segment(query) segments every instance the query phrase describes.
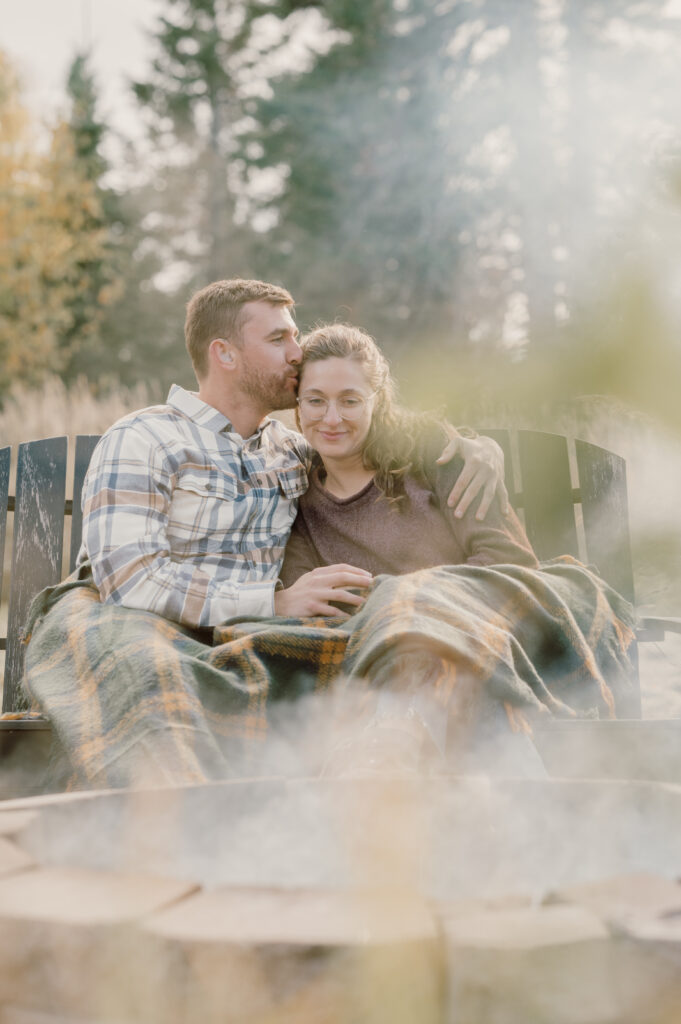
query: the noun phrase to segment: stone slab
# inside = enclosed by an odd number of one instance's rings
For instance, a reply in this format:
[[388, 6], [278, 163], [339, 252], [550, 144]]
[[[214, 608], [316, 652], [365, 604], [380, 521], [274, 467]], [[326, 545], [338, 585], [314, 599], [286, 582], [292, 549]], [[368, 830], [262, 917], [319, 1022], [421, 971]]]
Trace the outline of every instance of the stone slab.
[[135, 948], [135, 925], [142, 917], [190, 894], [192, 887], [177, 881], [122, 873], [108, 873], [82, 869], [51, 868], [16, 874], [0, 880], [0, 997], [0, 1007], [4, 1013], [9, 1006], [27, 1011], [124, 1022], [136, 1019], [137, 977], [144, 973], [144, 965], [137, 958]]
[[0, 879], [4, 876], [14, 874], [15, 872], [27, 870], [35, 864], [33, 858], [12, 841], [1, 835], [0, 836]]
[[37, 809], [31, 810], [18, 810], [14, 811], [2, 810], [2, 805], [0, 802], [0, 836], [12, 837], [17, 835], [33, 821], [39, 813]]
[[200, 892], [147, 918], [141, 928], [146, 932], [174, 940], [273, 945], [288, 944], [350, 946], [436, 939], [438, 933], [437, 921], [428, 905], [413, 892], [386, 890], [344, 893], [317, 890], [241, 889], [221, 888]]
[[639, 921], [652, 923], [659, 918], [674, 918], [681, 924], [681, 886], [675, 881], [648, 873], [641, 872], [616, 876], [585, 885], [567, 886], [550, 895], [550, 902], [577, 904], [592, 911], [611, 926], [622, 929], [629, 922]]
[[134, 873], [108, 872], [79, 868], [47, 868], [33, 871], [0, 880], [0, 921], [20, 920], [58, 923], [89, 926], [103, 926], [132, 922], [184, 897], [192, 892], [192, 886], [175, 880]]
[[[385, 1020], [395, 1024], [441, 1024], [441, 949], [436, 918], [416, 894], [405, 892], [358, 892], [353, 894], [315, 891], [235, 890], [224, 888], [200, 893], [146, 920], [142, 929], [148, 941], [144, 954], [146, 964], [172, 965], [154, 994], [155, 1019], [190, 1024], [200, 1007], [201, 1020], [216, 1024], [249, 1020], [266, 1021], [270, 1024], [382, 1024]], [[163, 974], [163, 967], [151, 971], [157, 978]]]
[[614, 1024], [621, 1022], [619, 1001], [612, 984], [612, 950], [607, 930], [594, 914], [577, 907], [536, 907], [516, 910], [490, 911], [446, 918], [443, 923], [447, 952], [447, 971], [448, 983], [446, 1021], [451, 1024]]

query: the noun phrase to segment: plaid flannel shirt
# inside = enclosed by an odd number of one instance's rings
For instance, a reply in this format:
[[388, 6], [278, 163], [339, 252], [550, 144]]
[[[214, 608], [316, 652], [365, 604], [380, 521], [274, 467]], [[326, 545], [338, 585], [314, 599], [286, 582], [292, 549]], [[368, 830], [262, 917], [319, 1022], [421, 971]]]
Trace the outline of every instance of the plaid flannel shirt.
[[311, 451], [302, 437], [268, 416], [252, 436], [244, 440], [221, 413], [178, 385], [171, 387], [166, 405], [143, 409], [120, 420], [104, 434], [93, 455], [83, 489], [83, 542], [78, 559], [79, 566], [88, 560], [102, 601], [153, 612], [190, 627], [211, 627], [235, 616], [268, 616], [274, 614], [274, 592], [298, 498], [306, 489]]

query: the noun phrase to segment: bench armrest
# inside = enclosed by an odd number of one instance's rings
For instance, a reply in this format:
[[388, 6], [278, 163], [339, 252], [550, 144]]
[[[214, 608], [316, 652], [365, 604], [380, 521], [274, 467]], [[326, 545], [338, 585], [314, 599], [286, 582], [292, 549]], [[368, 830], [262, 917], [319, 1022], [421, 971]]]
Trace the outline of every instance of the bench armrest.
[[637, 639], [640, 641], [656, 641], [663, 640], [666, 633], [670, 632], [681, 633], [681, 618], [676, 617], [654, 616], [640, 616], [637, 631]]

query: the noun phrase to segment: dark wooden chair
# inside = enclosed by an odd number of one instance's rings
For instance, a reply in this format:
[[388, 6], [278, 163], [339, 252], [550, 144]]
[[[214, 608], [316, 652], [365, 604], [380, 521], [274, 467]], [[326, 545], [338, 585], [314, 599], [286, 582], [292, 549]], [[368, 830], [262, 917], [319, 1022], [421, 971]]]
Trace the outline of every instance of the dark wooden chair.
[[[21, 688], [24, 655], [23, 630], [31, 600], [40, 590], [59, 581], [74, 568], [81, 538], [82, 519], [80, 498], [84, 477], [99, 435], [81, 435], [76, 438], [72, 498], [66, 499], [68, 438], [57, 437], [20, 444], [17, 455], [15, 496], [9, 494], [11, 449], [0, 449], [0, 595], [8, 604], [7, 637], [0, 637], [0, 650], [5, 650], [5, 662], [2, 713], [0, 720], [0, 797], [28, 793], [42, 786], [42, 775], [47, 763], [51, 734], [49, 721], [25, 716], [26, 701]], [[9, 595], [2, 594], [7, 518], [8, 513], [13, 514], [12, 549]], [[68, 516], [71, 522], [68, 564], [63, 566], [65, 526]]]
[[[58, 437], [21, 444], [17, 453], [16, 496], [9, 495], [10, 448], [0, 449], [0, 555], [4, 553], [7, 513], [14, 514], [7, 638], [0, 638], [0, 648], [6, 651], [2, 710], [5, 717], [0, 720], [0, 756], [6, 764], [18, 759], [19, 747], [35, 759], [44, 758], [49, 738], [49, 722], [21, 715], [26, 706], [21, 687], [23, 656], [22, 632], [31, 600], [42, 588], [56, 583], [73, 569], [80, 544], [82, 521], [80, 503], [82, 484], [98, 436], [82, 435], [75, 439], [73, 497], [66, 498], [67, 437]], [[541, 560], [567, 553], [596, 566], [601, 575], [633, 603], [634, 585], [630, 546], [625, 462], [620, 456], [585, 441], [571, 441], [560, 435], [531, 431], [488, 430], [505, 451], [507, 487], [513, 504], [523, 516], [529, 538]], [[601, 737], [608, 731], [615, 737], [631, 734], [632, 720], [641, 719], [640, 692], [626, 710], [628, 723], [596, 723], [579, 726], [581, 744], [589, 730]], [[665, 630], [681, 631], [681, 620], [642, 618], [639, 640], [662, 640]], [[570, 723], [558, 723], [553, 728], [548, 753], [574, 741], [577, 731]], [[68, 564], [64, 565], [65, 521], [71, 518]], [[663, 738], [670, 735], [670, 722], [655, 727]]]

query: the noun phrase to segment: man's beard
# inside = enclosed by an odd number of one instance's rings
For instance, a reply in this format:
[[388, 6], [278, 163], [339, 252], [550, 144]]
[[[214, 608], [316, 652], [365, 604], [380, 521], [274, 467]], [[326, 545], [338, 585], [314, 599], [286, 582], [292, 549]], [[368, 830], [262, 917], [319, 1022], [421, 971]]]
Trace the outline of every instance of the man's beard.
[[266, 412], [294, 408], [296, 404], [297, 388], [293, 389], [289, 383], [292, 376], [292, 371], [287, 371], [280, 374], [269, 373], [250, 367], [245, 367], [241, 382], [241, 390], [256, 402]]

